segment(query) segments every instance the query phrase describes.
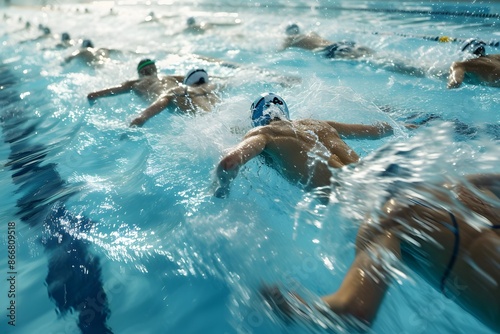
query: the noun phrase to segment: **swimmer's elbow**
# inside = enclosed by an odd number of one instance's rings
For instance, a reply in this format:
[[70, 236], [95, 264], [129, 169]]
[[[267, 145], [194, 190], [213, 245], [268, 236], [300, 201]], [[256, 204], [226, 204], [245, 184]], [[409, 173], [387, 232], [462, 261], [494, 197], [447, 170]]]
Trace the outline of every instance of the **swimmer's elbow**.
[[232, 155], [228, 155], [222, 159], [219, 164], [217, 169], [218, 173], [234, 171], [236, 170], [237, 171], [240, 165], [240, 159], [234, 158], [236, 157]]
[[461, 86], [462, 82], [461, 80], [457, 80], [454, 76], [450, 76], [450, 77], [448, 81], [447, 87], [448, 89], [459, 88]]
[[342, 318], [348, 319], [351, 324], [355, 325], [356, 328], [362, 332], [368, 331], [372, 325], [375, 317], [373, 310], [369, 310], [359, 304], [359, 300], [342, 298], [343, 299], [330, 299], [324, 298], [324, 300], [331, 311]]
[[461, 63], [453, 62], [450, 68], [450, 74], [449, 74], [447, 87], [448, 89], [461, 87], [460, 86], [463, 81], [465, 73], [464, 67]]

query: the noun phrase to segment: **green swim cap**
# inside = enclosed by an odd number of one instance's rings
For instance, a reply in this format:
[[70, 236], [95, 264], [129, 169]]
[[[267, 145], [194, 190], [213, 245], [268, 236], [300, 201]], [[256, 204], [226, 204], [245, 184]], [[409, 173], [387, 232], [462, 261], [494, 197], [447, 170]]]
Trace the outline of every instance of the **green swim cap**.
[[137, 67], [137, 72], [140, 72], [141, 69], [145, 67], [150, 65], [154, 65], [156, 63], [153, 60], [149, 59], [144, 59], [140, 61]]

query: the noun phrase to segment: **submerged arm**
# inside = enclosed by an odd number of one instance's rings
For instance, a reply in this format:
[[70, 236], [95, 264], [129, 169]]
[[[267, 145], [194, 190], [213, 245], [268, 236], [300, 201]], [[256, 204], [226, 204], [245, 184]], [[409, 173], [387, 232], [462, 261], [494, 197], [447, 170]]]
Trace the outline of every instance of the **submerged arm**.
[[216, 170], [216, 175], [219, 182], [219, 186], [213, 195], [220, 198], [224, 198], [228, 197], [230, 184], [237, 175], [240, 167], [247, 163], [247, 162], [261, 153], [265, 149], [267, 142], [266, 136], [261, 134], [253, 135], [245, 139], [235, 148], [222, 159], [219, 163]]
[[329, 121], [328, 120], [328, 124], [337, 130], [337, 131], [342, 137], [356, 139], [377, 139], [385, 137], [393, 134], [393, 130], [392, 126], [385, 122], [375, 124], [375, 125], [349, 124]]
[[[336, 314], [342, 317], [350, 318], [354, 317], [365, 325], [372, 325], [389, 285], [389, 271], [386, 256], [387, 252], [394, 254], [397, 258], [401, 258], [399, 238], [389, 230], [379, 231], [365, 224], [358, 233], [356, 245], [356, 256], [340, 287], [335, 293], [322, 297], [323, 302]], [[260, 291], [271, 306], [276, 308], [289, 319], [293, 319], [299, 313], [276, 287], [265, 287]], [[292, 293], [293, 297], [308, 307], [306, 301], [296, 294]], [[321, 307], [316, 306], [319, 312], [324, 312]]]
[[115, 95], [117, 95], [130, 92], [133, 86], [138, 80], [134, 80], [132, 81], [128, 81], [118, 86], [113, 87], [94, 92], [88, 94], [86, 98], [90, 101], [93, 101], [99, 98], [104, 97]]
[[323, 300], [333, 312], [339, 315], [344, 315], [353, 316], [370, 326], [375, 318], [389, 284], [389, 280], [387, 266], [383, 254], [386, 252], [390, 252], [400, 258], [400, 241], [394, 234], [389, 231], [385, 231], [372, 239], [369, 243], [361, 245], [357, 244], [357, 253], [354, 261], [347, 273], [338, 291], [330, 295], [322, 297]]
[[455, 62], [451, 65], [450, 69], [450, 73], [448, 79], [448, 83], [447, 88], [458, 88], [462, 83], [464, 79], [465, 73], [465, 68], [462, 62]]

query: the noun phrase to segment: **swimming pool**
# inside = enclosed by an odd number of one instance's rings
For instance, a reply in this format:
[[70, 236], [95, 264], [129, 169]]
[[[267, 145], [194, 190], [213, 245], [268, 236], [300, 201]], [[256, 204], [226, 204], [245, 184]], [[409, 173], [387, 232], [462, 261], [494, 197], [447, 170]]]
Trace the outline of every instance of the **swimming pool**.
[[[377, 204], [394, 179], [380, 176], [380, 171], [395, 163], [411, 171], [411, 180], [458, 178], [469, 172], [499, 172], [499, 89], [466, 84], [458, 90], [447, 90], [445, 79], [450, 63], [462, 56], [457, 43], [438, 43], [421, 36], [479, 37], [489, 41], [500, 40], [498, 16], [488, 14], [500, 13], [500, 6], [483, 2], [471, 5], [442, 2], [435, 4], [379, 2], [244, 2], [218, 1], [190, 2], [103, 2], [88, 4], [61, 4], [48, 8], [26, 7], [2, 8], [1, 43], [2, 163], [2, 252], [7, 251], [9, 221], [16, 225], [15, 299], [8, 297], [8, 286], [2, 287], [0, 302], [3, 308], [16, 301], [16, 328], [2, 316], [0, 333], [103, 333], [106, 326], [114, 333], [231, 333], [326, 332], [320, 325], [286, 324], [268, 308], [257, 293], [261, 283], [281, 283], [312, 299], [336, 290], [353, 258], [356, 222]], [[234, 182], [230, 198], [223, 200], [213, 198], [213, 171], [222, 153], [241, 139], [242, 133], [232, 129], [249, 127], [248, 107], [261, 92], [278, 92], [287, 102], [293, 118], [310, 117], [356, 123], [390, 122], [396, 129], [394, 136], [374, 141], [347, 141], [364, 161], [335, 174], [342, 186], [328, 206], [323, 206], [258, 161], [249, 162]], [[135, 78], [136, 63], [143, 57], [155, 58], [162, 74], [184, 74], [194, 66], [204, 66], [211, 75], [225, 77], [229, 84], [222, 94], [223, 102], [209, 115], [189, 117], [163, 112], [139, 129], [129, 129], [126, 124], [146, 105], [132, 94], [103, 99], [90, 107], [85, 94]], [[372, 330], [376, 333], [490, 333], [485, 326], [410, 272], [391, 287]], [[379, 59], [368, 62], [328, 60], [310, 52], [294, 49], [279, 52], [286, 24], [293, 21], [332, 40], [352, 40], [376, 50]], [[53, 49], [58, 39], [21, 43], [39, 35], [38, 23], [49, 26], [56, 35], [66, 31], [76, 40], [90, 37], [96, 46], [122, 50], [103, 66], [93, 69], [77, 62], [60, 65], [75, 48]], [[242, 22], [236, 26], [215, 28], [203, 34], [183, 34], [185, 20], [191, 16], [211, 22]], [[442, 119], [415, 130], [406, 130], [401, 121], [436, 114]], [[192, 53], [222, 59], [242, 65], [235, 70], [195, 58]], [[396, 72], [390, 61], [424, 69], [423, 77]], [[0, 264], [2, 279], [11, 277], [9, 263], [4, 259]], [[162, 17], [158, 23], [143, 21], [151, 11]], [[32, 30], [22, 31], [27, 19], [32, 23]], [[78, 328], [79, 318], [92, 326]]]

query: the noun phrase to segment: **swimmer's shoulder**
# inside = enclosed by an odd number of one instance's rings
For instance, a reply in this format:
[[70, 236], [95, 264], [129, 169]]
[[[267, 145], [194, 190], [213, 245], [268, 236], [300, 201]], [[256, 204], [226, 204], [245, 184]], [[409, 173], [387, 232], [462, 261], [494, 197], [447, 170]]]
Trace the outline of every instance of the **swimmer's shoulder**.
[[322, 129], [326, 127], [331, 128], [331, 126], [327, 121], [305, 118], [307, 119], [293, 120], [292, 123], [296, 126], [306, 128], [309, 130]]
[[491, 55], [486, 55], [485, 58], [488, 59], [498, 61], [500, 61], [500, 54], [489, 54]]
[[182, 83], [182, 82], [184, 78], [183, 76], [172, 76], [168, 75], [170, 76], [164, 76], [160, 77], [160, 81], [163, 83], [174, 83], [178, 84]]
[[246, 139], [256, 136], [263, 136], [270, 140], [276, 137], [281, 136], [291, 127], [289, 126], [285, 126], [282, 121], [276, 121], [264, 126], [260, 126], [253, 128], [248, 131], [244, 137]]
[[183, 98], [187, 97], [187, 94], [189, 87], [184, 85], [179, 85], [172, 88], [168, 89], [167, 94], [168, 95], [174, 96], [178, 98], [181, 97]]

